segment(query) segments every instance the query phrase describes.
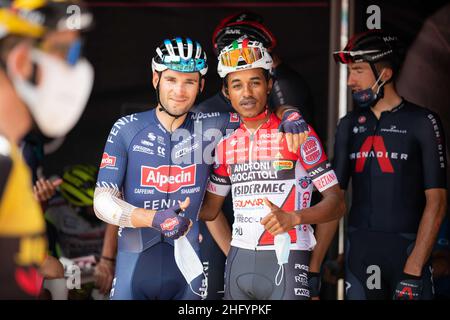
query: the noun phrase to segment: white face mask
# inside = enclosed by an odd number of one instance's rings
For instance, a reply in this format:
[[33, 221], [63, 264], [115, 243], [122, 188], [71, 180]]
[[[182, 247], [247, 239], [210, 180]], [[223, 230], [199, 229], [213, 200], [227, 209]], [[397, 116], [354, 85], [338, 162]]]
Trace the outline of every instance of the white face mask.
[[[287, 232], [274, 236], [274, 241], [275, 251], [279, 268], [275, 278], [275, 283], [278, 287], [280, 285], [283, 278], [284, 270], [284, 264], [288, 263], [289, 253], [290, 255], [290, 249], [291, 239], [288, 233]], [[277, 281], [278, 276], [280, 272], [281, 270], [281, 276], [280, 281]]]
[[[196, 253], [186, 236], [184, 236], [174, 240], [174, 255], [176, 263], [179, 269], [183, 275], [189, 285], [192, 292], [202, 298], [206, 298], [207, 294], [207, 280], [206, 276], [203, 271], [203, 267], [202, 263]], [[200, 275], [203, 273], [206, 281], [206, 288], [204, 293], [200, 294], [194, 291], [191, 285], [191, 282]]]
[[9, 71], [9, 75], [18, 94], [27, 105], [35, 121], [42, 133], [51, 138], [61, 137], [67, 134], [75, 125], [83, 112], [92, 89], [94, 73], [92, 67], [88, 61], [84, 59], [78, 61], [74, 66], [70, 66], [63, 61], [39, 50], [33, 49], [31, 53], [31, 60], [37, 64], [41, 73], [41, 77], [38, 85], [34, 85]]

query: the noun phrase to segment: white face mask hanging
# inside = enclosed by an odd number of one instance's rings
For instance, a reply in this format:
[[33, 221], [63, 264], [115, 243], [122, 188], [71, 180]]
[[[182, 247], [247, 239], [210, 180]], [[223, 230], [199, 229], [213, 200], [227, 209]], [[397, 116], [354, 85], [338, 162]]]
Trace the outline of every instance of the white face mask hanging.
[[[281, 283], [284, 275], [284, 264], [288, 263], [289, 253], [290, 255], [290, 249], [291, 239], [288, 233], [287, 232], [274, 236], [274, 241], [275, 251], [279, 268], [277, 273], [275, 277], [275, 283], [278, 287]], [[277, 280], [281, 270], [281, 277], [279, 281], [277, 281]]]
[[[174, 240], [174, 255], [176, 263], [180, 271], [183, 275], [190, 287], [191, 291], [195, 294], [199, 296], [203, 299], [207, 297], [207, 291], [208, 287], [207, 278], [203, 270], [203, 265], [189, 241], [186, 236], [184, 236]], [[205, 292], [200, 294], [194, 291], [192, 287], [191, 282], [201, 274], [203, 274], [206, 281], [206, 285]]]
[[28, 107], [32, 115], [34, 120], [44, 135], [53, 138], [61, 137], [67, 134], [75, 125], [83, 112], [92, 89], [94, 75], [93, 68], [87, 60], [81, 58], [73, 67], [63, 61], [39, 50], [33, 49], [31, 52], [31, 60], [38, 65], [41, 76], [39, 80], [39, 84], [35, 85], [15, 74], [11, 69], [7, 71], [18, 94]]

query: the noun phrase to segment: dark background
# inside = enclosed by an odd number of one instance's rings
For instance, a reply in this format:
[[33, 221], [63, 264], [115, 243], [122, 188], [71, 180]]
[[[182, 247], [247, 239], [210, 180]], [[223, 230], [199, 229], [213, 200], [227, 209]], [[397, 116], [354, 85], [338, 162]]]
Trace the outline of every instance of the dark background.
[[[64, 143], [57, 151], [47, 157], [44, 166], [46, 175], [59, 174], [66, 165], [78, 163], [91, 163], [98, 166], [108, 133], [116, 119], [126, 114], [142, 111], [155, 105], [155, 97], [151, 81], [151, 61], [155, 48], [163, 39], [179, 35], [188, 36], [199, 41], [208, 52], [209, 70], [206, 82], [206, 87], [201, 99], [211, 96], [219, 90], [220, 82], [216, 72], [216, 60], [212, 51], [211, 38], [213, 31], [220, 20], [230, 14], [245, 9], [253, 11], [263, 16], [266, 24], [278, 39], [278, 45], [275, 51], [280, 57], [305, 78], [311, 89], [315, 104], [314, 117], [316, 129], [324, 142], [326, 138], [327, 118], [328, 69], [330, 52], [340, 48], [329, 48], [330, 12], [331, 8], [330, 1], [252, 2], [199, 1], [183, 2], [127, 1], [86, 1], [94, 14], [95, 26], [86, 36], [85, 54], [93, 65], [96, 73], [94, 88], [88, 105], [78, 125], [68, 134]], [[408, 46], [413, 41], [426, 18], [448, 1], [373, 1], [355, 0], [355, 31], [364, 31], [367, 17], [366, 8], [373, 3], [381, 7], [382, 28], [387, 28], [399, 34]]]

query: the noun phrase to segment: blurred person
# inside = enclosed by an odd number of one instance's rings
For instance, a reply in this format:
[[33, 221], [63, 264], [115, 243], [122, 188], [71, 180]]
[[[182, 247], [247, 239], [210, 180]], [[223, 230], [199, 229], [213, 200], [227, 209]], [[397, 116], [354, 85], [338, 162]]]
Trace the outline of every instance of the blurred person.
[[[42, 276], [50, 278], [60, 276], [61, 266], [54, 265], [54, 260], [46, 259], [46, 245], [44, 221], [41, 209], [33, 196], [31, 187], [32, 179], [29, 170], [20, 156], [17, 146], [30, 129], [35, 125], [48, 136], [57, 137], [66, 134], [76, 123], [84, 108], [92, 86], [92, 67], [84, 60], [72, 53], [70, 61], [60, 54], [58, 58], [52, 57], [42, 45], [46, 43], [50, 46], [69, 49], [72, 42], [78, 40], [78, 30], [53, 32], [52, 26], [45, 23], [53, 19], [63, 22], [60, 26], [64, 29], [64, 20], [52, 15], [52, 11], [39, 11], [44, 7], [48, 9], [52, 7], [53, 2], [31, 1], [1, 1], [0, 8], [0, 100], [1, 168], [2, 172], [0, 218], [0, 252], [3, 258], [3, 266], [0, 272], [0, 299], [21, 299], [34, 298], [39, 294], [42, 283]], [[74, 92], [73, 87], [79, 87], [78, 91]]]

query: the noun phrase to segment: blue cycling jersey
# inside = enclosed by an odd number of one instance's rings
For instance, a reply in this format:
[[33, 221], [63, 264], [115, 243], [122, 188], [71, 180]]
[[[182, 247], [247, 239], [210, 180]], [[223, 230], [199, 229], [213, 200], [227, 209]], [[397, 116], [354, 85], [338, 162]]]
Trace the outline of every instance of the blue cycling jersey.
[[[121, 191], [125, 201], [137, 207], [155, 210], [161, 210], [172, 206], [190, 196], [190, 205], [185, 212], [181, 213], [195, 222], [202, 202], [210, 172], [210, 167], [213, 162], [213, 152], [215, 147], [227, 130], [235, 130], [239, 125], [239, 117], [233, 113], [189, 113], [182, 125], [172, 133], [166, 130], [156, 116], [156, 108], [145, 112], [125, 116], [116, 121], [111, 130], [106, 143], [100, 167], [97, 183], [97, 187], [113, 188]], [[173, 240], [166, 238], [158, 231], [152, 228], [120, 228], [119, 233], [118, 251], [141, 252], [161, 242], [167, 242], [173, 245]], [[199, 250], [198, 236], [199, 232], [198, 224], [194, 223], [187, 236], [195, 251]]]

